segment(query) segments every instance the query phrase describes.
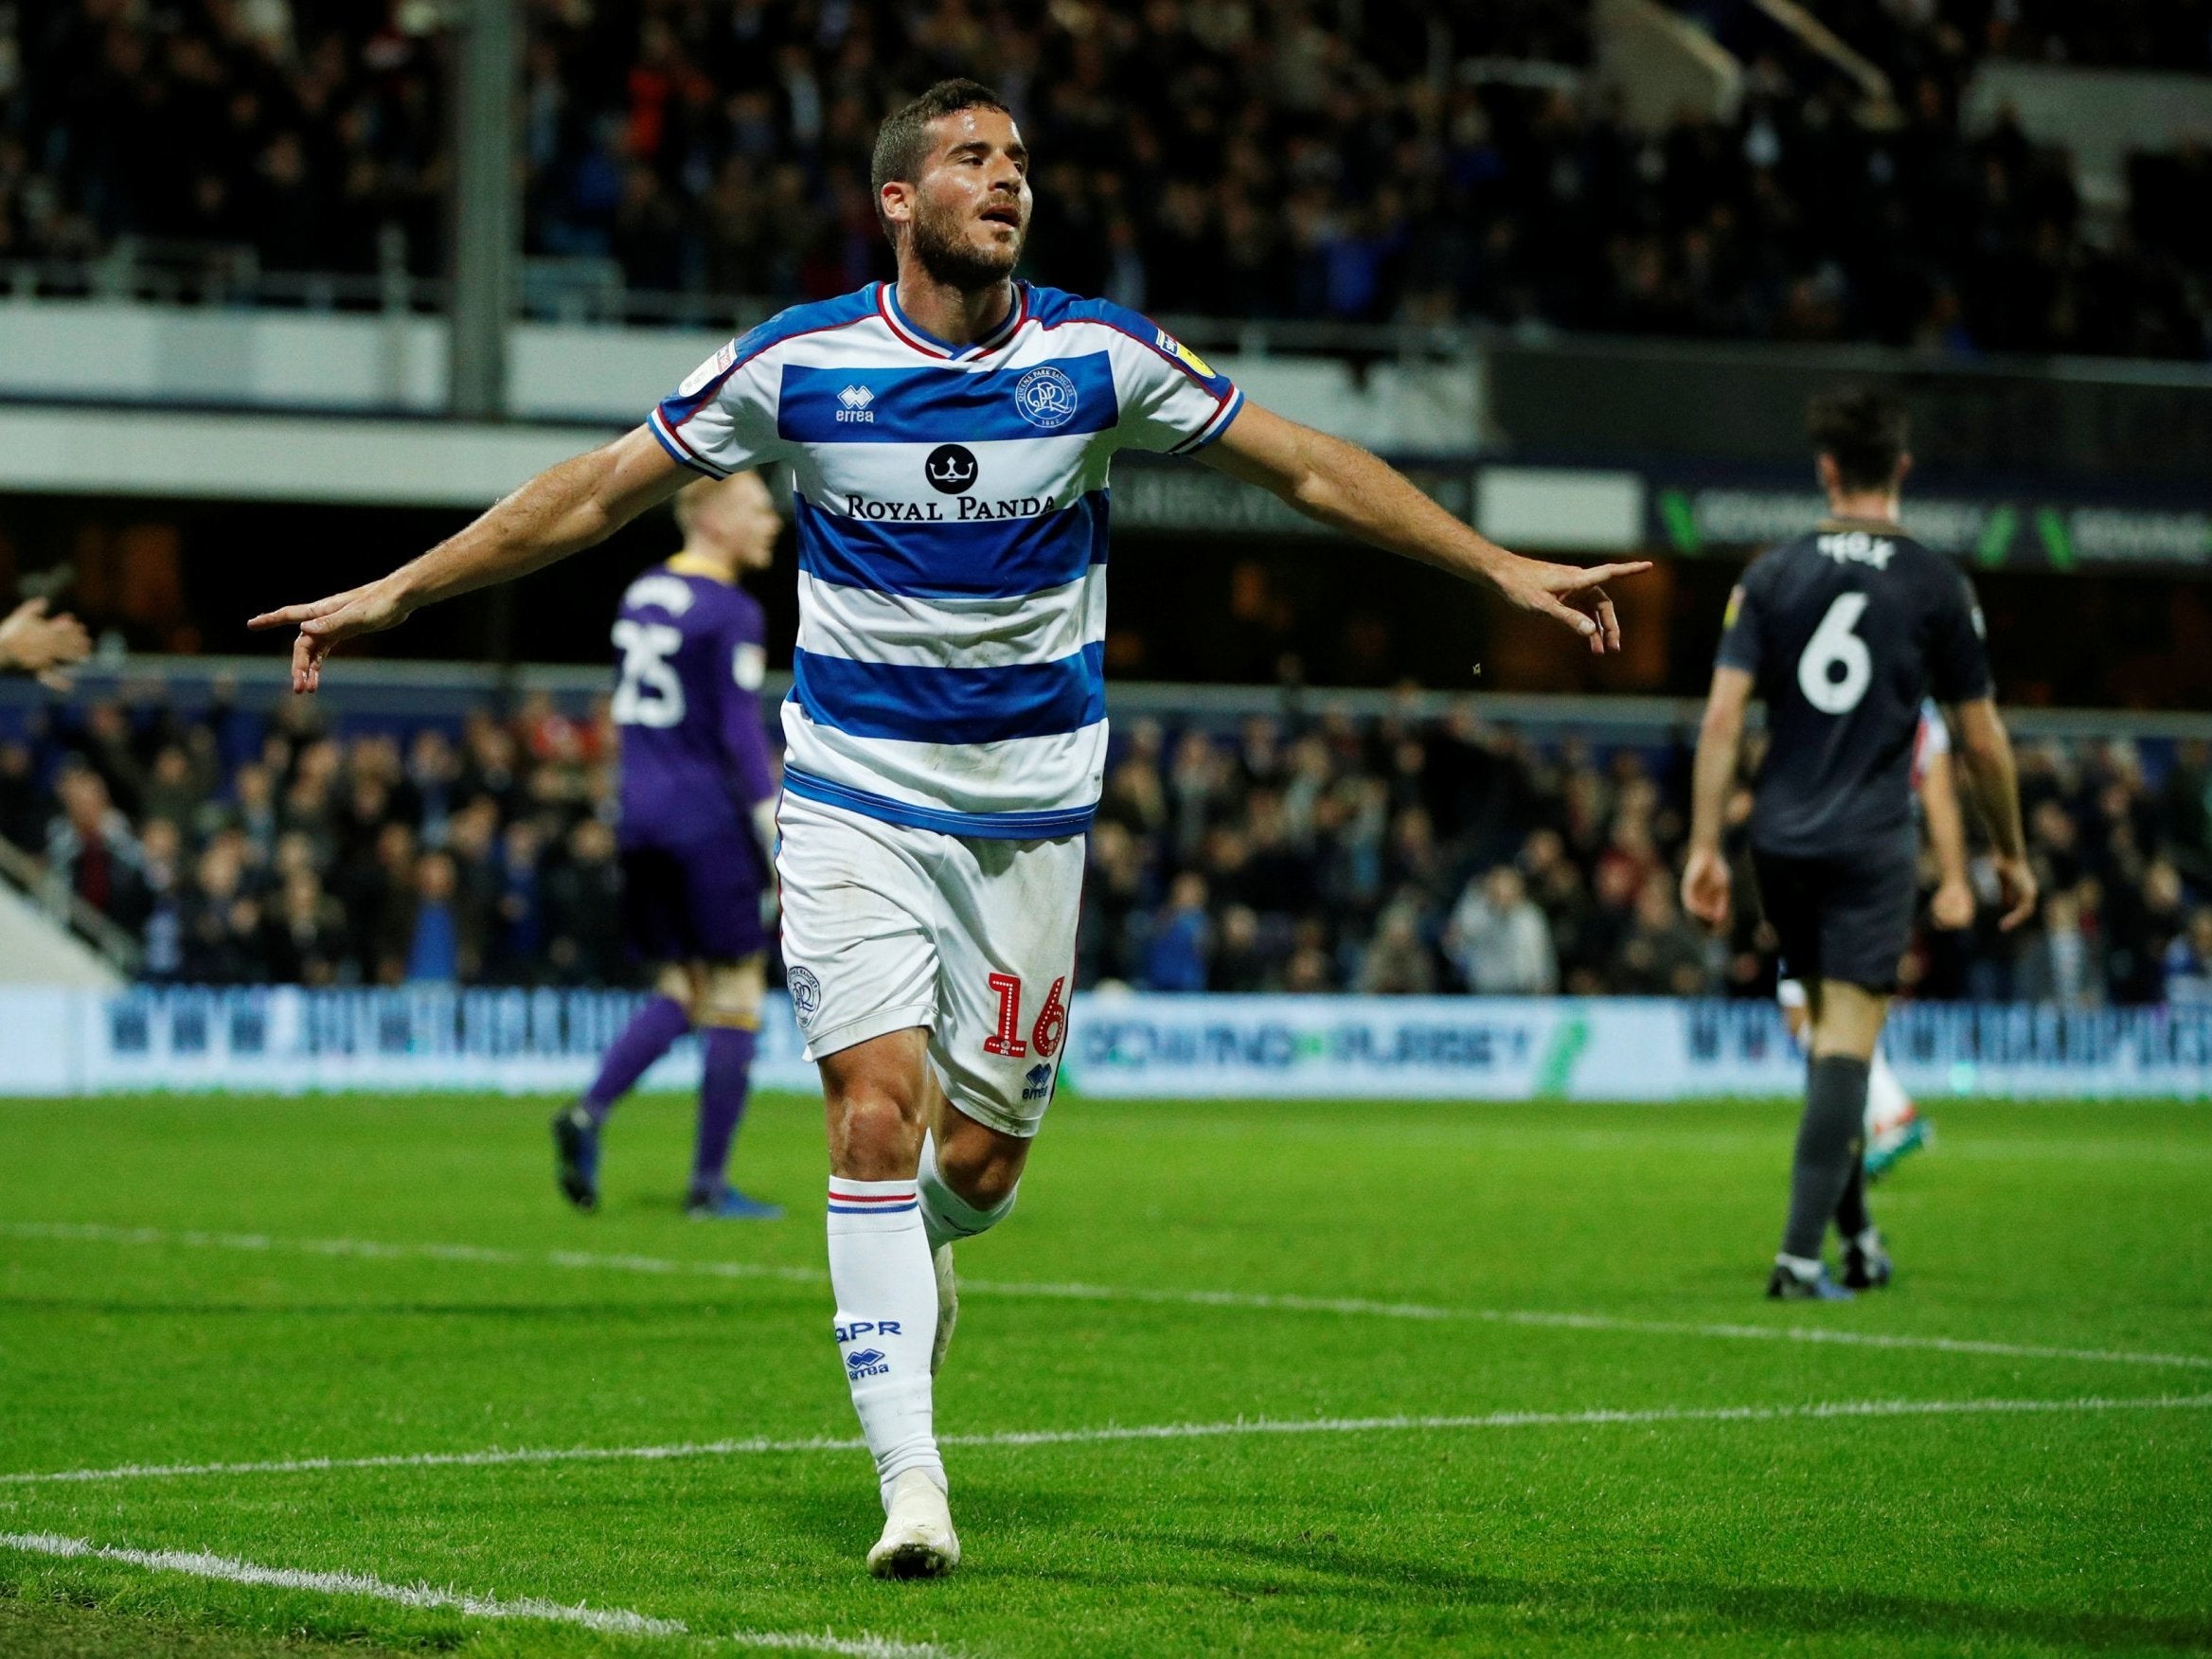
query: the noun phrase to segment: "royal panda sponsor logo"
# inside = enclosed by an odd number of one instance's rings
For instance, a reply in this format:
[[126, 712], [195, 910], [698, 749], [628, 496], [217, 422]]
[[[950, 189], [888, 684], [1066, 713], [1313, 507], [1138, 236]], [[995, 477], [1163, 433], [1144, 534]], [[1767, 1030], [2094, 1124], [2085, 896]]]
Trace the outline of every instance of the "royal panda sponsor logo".
[[949, 504], [954, 510], [949, 513], [944, 509], [948, 504], [939, 502], [886, 501], [853, 495], [845, 498], [846, 515], [869, 522], [905, 522], [925, 523], [1006, 521], [1036, 517], [1058, 510], [1061, 505], [1053, 495], [990, 499], [961, 495]]
[[979, 463], [973, 453], [961, 444], [948, 443], [937, 446], [924, 460], [924, 476], [932, 487], [941, 493], [963, 494], [974, 487], [979, 477]]

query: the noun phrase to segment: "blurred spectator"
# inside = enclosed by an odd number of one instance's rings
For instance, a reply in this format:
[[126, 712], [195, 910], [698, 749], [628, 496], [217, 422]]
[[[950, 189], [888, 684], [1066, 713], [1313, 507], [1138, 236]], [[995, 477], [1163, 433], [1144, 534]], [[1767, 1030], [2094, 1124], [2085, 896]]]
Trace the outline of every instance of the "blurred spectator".
[[1212, 958], [1207, 976], [1209, 989], [1223, 993], [1254, 993], [1275, 989], [1276, 977], [1263, 940], [1259, 915], [1246, 904], [1229, 904], [1221, 913]]
[[2171, 943], [2165, 955], [2165, 993], [2168, 1002], [2196, 1004], [2212, 1003], [2212, 906], [2203, 906], [2192, 913], [2186, 930]]
[[105, 778], [86, 766], [76, 765], [64, 772], [55, 791], [62, 812], [50, 825], [45, 839], [45, 858], [50, 880], [93, 909], [128, 928], [141, 927], [146, 919], [147, 893], [139, 847], [123, 813], [114, 806]]
[[502, 839], [496, 874], [498, 884], [493, 925], [493, 962], [495, 970], [514, 978], [531, 977], [531, 965], [541, 959], [544, 946], [543, 902], [540, 881], [541, 831], [534, 822], [523, 818], [508, 825]]
[[296, 868], [286, 874], [265, 924], [265, 960], [271, 979], [324, 988], [340, 982], [347, 972], [350, 953], [343, 909], [327, 892], [312, 868]]
[[147, 915], [142, 930], [141, 975], [152, 981], [181, 979], [185, 967], [183, 898], [180, 889], [183, 838], [175, 822], [157, 818], [146, 825], [140, 847], [142, 872], [147, 887]]
[[1632, 914], [1615, 951], [1611, 988], [1629, 994], [1698, 997], [1710, 990], [1710, 941], [1677, 909], [1674, 881], [1664, 871], [1654, 870], [1645, 876], [1636, 889]]
[[462, 977], [465, 951], [455, 900], [457, 883], [453, 858], [442, 851], [424, 853], [415, 866], [416, 900], [403, 978], [410, 983], [455, 983]]
[[1148, 989], [1162, 991], [1194, 992], [1207, 990], [1207, 960], [1212, 943], [1205, 879], [1194, 872], [1185, 872], [1174, 880], [1167, 902], [1152, 922], [1145, 958], [1145, 983]]
[[1548, 995], [1558, 988], [1558, 966], [1551, 928], [1543, 912], [1528, 898], [1521, 872], [1508, 865], [1499, 865], [1476, 882], [1471, 880], [1452, 916], [1446, 935], [1446, 948], [1469, 989], [1479, 993], [1500, 995]]
[[567, 837], [566, 859], [544, 879], [546, 954], [562, 983], [580, 984], [603, 982], [621, 972], [617, 937], [620, 875], [614, 831], [597, 818], [579, 820]]
[[2023, 942], [2015, 971], [2014, 994], [2021, 1000], [2078, 1007], [2096, 1006], [2105, 1000], [2107, 981], [2106, 947], [2089, 923], [2078, 891], [2060, 890], [2048, 894], [2043, 902], [2040, 927]]
[[263, 977], [260, 907], [245, 887], [243, 864], [238, 845], [230, 839], [211, 841], [193, 865], [192, 883], [180, 901], [181, 960], [177, 977], [190, 983], [220, 985], [251, 983]]
[[1387, 907], [1378, 920], [1373, 937], [1365, 949], [1355, 989], [1366, 994], [1425, 995], [1434, 992], [1437, 984], [1432, 954], [1420, 933], [1420, 909], [1416, 901], [1402, 899]]

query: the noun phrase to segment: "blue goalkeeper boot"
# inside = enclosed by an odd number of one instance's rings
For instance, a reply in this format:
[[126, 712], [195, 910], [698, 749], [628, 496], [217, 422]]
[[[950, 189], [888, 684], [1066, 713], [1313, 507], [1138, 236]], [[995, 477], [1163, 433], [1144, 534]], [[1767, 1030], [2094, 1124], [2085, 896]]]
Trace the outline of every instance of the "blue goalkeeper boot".
[[686, 1213], [691, 1220], [776, 1221], [785, 1213], [780, 1205], [750, 1198], [726, 1184], [715, 1189], [693, 1189], [687, 1199]]
[[598, 1176], [600, 1153], [599, 1126], [580, 1101], [562, 1109], [552, 1118], [551, 1129], [556, 1153], [556, 1180], [564, 1197], [579, 1210], [589, 1214], [597, 1209], [598, 1203]]

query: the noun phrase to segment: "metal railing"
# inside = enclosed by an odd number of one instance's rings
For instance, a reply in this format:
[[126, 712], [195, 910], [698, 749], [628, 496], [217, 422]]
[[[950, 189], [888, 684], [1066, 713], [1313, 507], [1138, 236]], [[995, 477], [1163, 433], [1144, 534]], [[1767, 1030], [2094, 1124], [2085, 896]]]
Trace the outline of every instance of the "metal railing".
[[[1200, 684], [1133, 680], [1108, 682], [1108, 708], [1115, 720], [1146, 718], [1220, 722], [1253, 717], [1397, 717], [1426, 721], [1464, 712], [1543, 738], [1601, 733], [1627, 740], [1668, 740], [1695, 731], [1704, 705], [1697, 698], [1621, 694], [1522, 693], [1379, 687]], [[331, 668], [317, 704], [335, 717], [452, 718], [471, 708], [509, 706], [530, 692], [548, 692], [564, 710], [577, 714], [612, 690], [612, 669], [594, 664], [522, 664], [508, 673], [481, 662], [342, 658]], [[72, 702], [169, 703], [187, 712], [218, 700], [251, 707], [268, 707], [289, 694], [289, 659], [275, 652], [267, 656], [170, 656], [148, 654], [95, 659], [77, 669]], [[2007, 707], [2004, 718], [2016, 738], [2096, 741], [2126, 738], [2212, 740], [2212, 711]], [[33, 708], [51, 696], [27, 679], [0, 680], [0, 711]], [[764, 699], [778, 700], [790, 689], [789, 674], [771, 672], [761, 687]]]
[[[1488, 350], [1596, 352], [1626, 365], [1652, 367], [1689, 360], [1718, 367], [1781, 367], [1839, 373], [2028, 379], [2197, 390], [2212, 388], [2212, 364], [2031, 354], [1987, 354], [1966, 359], [1869, 345], [1679, 339], [1568, 331], [1543, 325], [1502, 326], [1483, 320], [1352, 323], [1311, 319], [1220, 317], [1162, 312], [1160, 323], [1190, 345], [1253, 356], [1286, 355], [1471, 357]], [[97, 259], [0, 259], [0, 301], [65, 298], [234, 310], [443, 313], [451, 287], [444, 278], [412, 275], [390, 247], [380, 271], [267, 271], [251, 245], [124, 238]], [[606, 326], [629, 325], [745, 329], [793, 303], [790, 298], [634, 288], [612, 258], [537, 258], [523, 260], [515, 309], [519, 319]]]
[[[401, 249], [387, 247], [382, 268], [374, 272], [300, 272], [264, 269], [251, 245], [123, 238], [98, 259], [0, 259], [0, 298], [96, 300], [217, 309], [442, 314], [449, 300], [449, 282], [408, 273]], [[633, 288], [615, 259], [597, 258], [531, 258], [522, 262], [515, 310], [520, 319], [599, 326], [638, 325], [743, 330], [781, 310], [789, 301], [761, 296]], [[1232, 319], [1172, 315], [1161, 320], [1190, 344], [1251, 355], [1288, 354], [1468, 356], [1497, 331], [1476, 324], [1354, 324], [1310, 320]]]
[[72, 892], [43, 861], [0, 835], [0, 880], [16, 888], [52, 921], [98, 954], [123, 978], [134, 976], [142, 957], [141, 944], [132, 933]]

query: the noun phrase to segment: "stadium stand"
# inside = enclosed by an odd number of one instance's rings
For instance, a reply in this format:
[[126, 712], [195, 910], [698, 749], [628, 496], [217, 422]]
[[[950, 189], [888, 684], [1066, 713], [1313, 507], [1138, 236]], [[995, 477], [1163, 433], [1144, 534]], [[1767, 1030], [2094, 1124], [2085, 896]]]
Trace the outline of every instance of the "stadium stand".
[[[2202, 360], [2212, 312], [2197, 242], [2212, 170], [2188, 145], [2130, 164], [2135, 213], [2086, 209], [2070, 157], [2003, 113], [1986, 125], [1963, 115], [1975, 67], [1995, 59], [2203, 71], [2212, 61], [2203, 5], [1850, 4], [1828, 9], [1832, 29], [1882, 95], [1819, 72], [1755, 34], [1740, 42], [1741, 95], [1727, 113], [1684, 114], [1662, 132], [1631, 127], [1592, 64], [1591, 14], [1579, 6], [1449, 7], [1391, 0], [1347, 8], [1206, 0], [1026, 8], [974, 1], [632, 6], [549, 2], [530, 8], [525, 132], [529, 250], [589, 281], [776, 303], [843, 292], [879, 272], [883, 253], [865, 183], [872, 126], [895, 95], [947, 73], [982, 73], [1002, 86], [1031, 134], [1047, 188], [1030, 256], [1038, 277], [1169, 315], [1449, 321], [1720, 338], [1876, 341], [1944, 353], [2060, 351]], [[403, 29], [409, 7], [70, 0], [0, 12], [0, 259], [93, 261], [120, 248], [239, 272], [441, 270], [440, 192], [448, 171], [437, 40]], [[1726, 42], [1756, 9], [1715, 2], [1680, 9]]]
[[[1751, 916], [1721, 944], [1686, 923], [1673, 898], [1685, 828], [1687, 750], [1668, 742], [1601, 742], [1461, 714], [1227, 720], [1196, 712], [1123, 721], [1090, 857], [1078, 979], [1159, 990], [1767, 995], [1774, 980], [1768, 938]], [[220, 689], [214, 702], [187, 710], [160, 697], [59, 703], [0, 733], [0, 836], [42, 856], [48, 878], [142, 940], [141, 976], [178, 984], [624, 983], [635, 977], [618, 948], [611, 791], [614, 735], [603, 707], [571, 716], [545, 692], [527, 694], [508, 720], [478, 706], [456, 720], [362, 713], [327, 727], [316, 705], [287, 700], [266, 713]], [[1919, 931], [1906, 977], [1918, 997], [2095, 1005], [2212, 999], [2212, 744], [2043, 740], [2024, 747], [2023, 794], [2047, 901], [2026, 937]]]

